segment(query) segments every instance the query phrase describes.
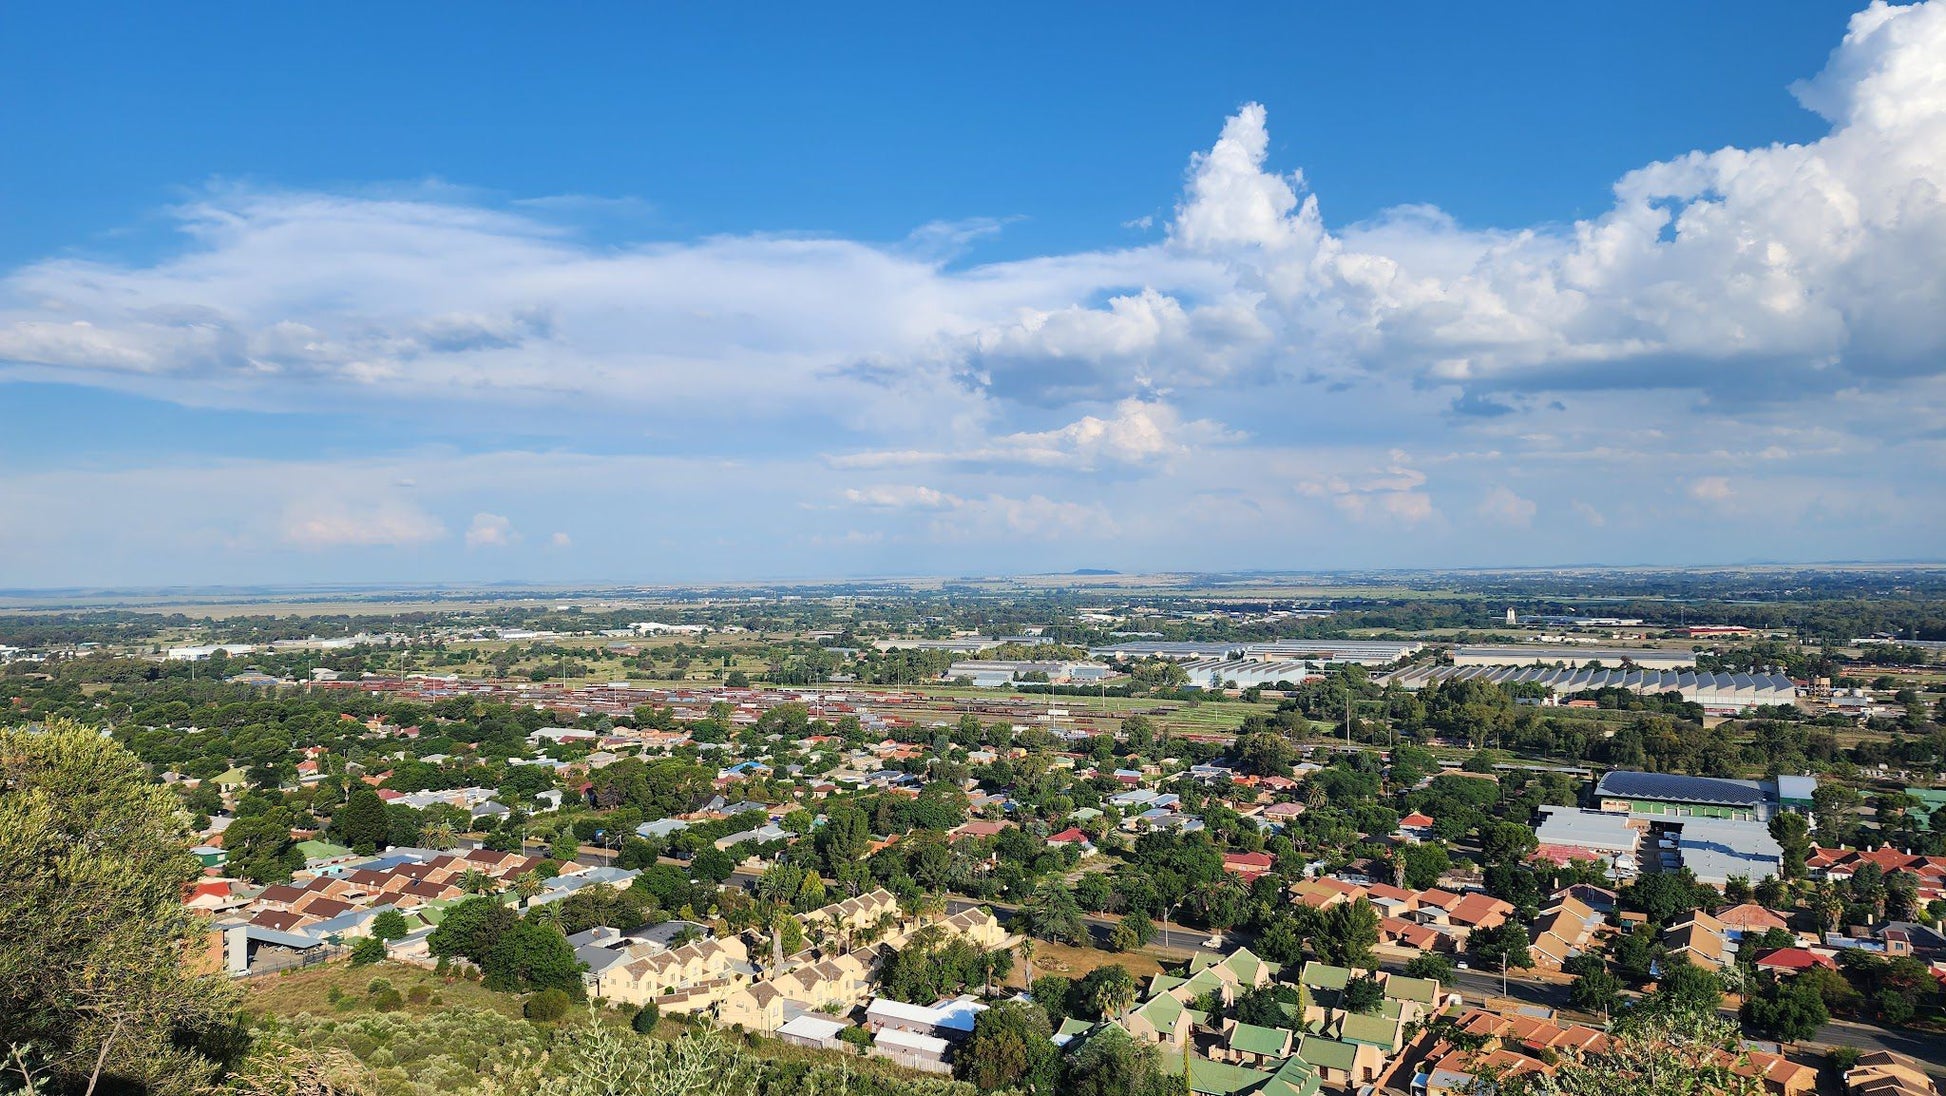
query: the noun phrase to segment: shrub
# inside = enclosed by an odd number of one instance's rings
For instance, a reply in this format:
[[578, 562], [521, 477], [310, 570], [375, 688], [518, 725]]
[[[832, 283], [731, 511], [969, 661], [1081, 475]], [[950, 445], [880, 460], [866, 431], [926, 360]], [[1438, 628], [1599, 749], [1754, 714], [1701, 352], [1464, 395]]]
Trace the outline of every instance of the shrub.
[[379, 992], [370, 996], [373, 1007], [380, 1011], [385, 1012], [395, 1011], [403, 1007], [404, 999], [397, 990], [388, 986]]
[[327, 1000], [330, 1004], [337, 1005], [344, 995], [342, 988], [338, 986], [334, 985], [329, 988], [327, 995]]
[[529, 996], [523, 1006], [523, 1014], [530, 1020], [546, 1022], [556, 1021], [566, 1015], [572, 1003], [568, 994], [557, 988], [549, 988]]
[[423, 1005], [428, 1003], [432, 995], [432, 990], [427, 986], [422, 984], [413, 986], [407, 993], [407, 1000], [416, 1005]]
[[376, 996], [383, 992], [393, 990], [392, 982], [384, 978], [374, 978], [367, 984], [366, 992], [368, 996]]
[[862, 1027], [854, 1026], [849, 1026], [839, 1032], [839, 1039], [857, 1048], [862, 1054], [871, 1047], [873, 1042], [871, 1034]]
[[634, 1015], [631, 1026], [635, 1032], [642, 1034], [649, 1034], [653, 1032], [659, 1020], [659, 1008], [652, 1002], [645, 1005]]
[[368, 965], [384, 960], [387, 955], [387, 949], [382, 941], [372, 937], [366, 937], [358, 940], [352, 949], [351, 962], [354, 966]]

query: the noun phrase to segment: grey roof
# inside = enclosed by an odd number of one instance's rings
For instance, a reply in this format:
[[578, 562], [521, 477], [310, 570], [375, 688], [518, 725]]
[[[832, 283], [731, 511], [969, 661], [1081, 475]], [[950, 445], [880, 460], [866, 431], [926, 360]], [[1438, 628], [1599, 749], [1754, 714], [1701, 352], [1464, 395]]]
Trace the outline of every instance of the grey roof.
[[1606, 773], [1597, 786], [1597, 795], [1678, 801], [1704, 804], [1754, 807], [1762, 804], [1765, 798], [1761, 788], [1749, 782], [1671, 774], [1618, 771]]
[[633, 931], [627, 934], [632, 938], [658, 944], [666, 948], [672, 946], [674, 938], [685, 929], [691, 929], [701, 933], [706, 937], [711, 935], [710, 927], [698, 923], [678, 919], [662, 922], [656, 925]]
[[577, 959], [586, 966], [588, 974], [598, 974], [610, 967], [632, 961], [632, 957], [626, 951], [593, 945], [587, 945], [573, 949]]

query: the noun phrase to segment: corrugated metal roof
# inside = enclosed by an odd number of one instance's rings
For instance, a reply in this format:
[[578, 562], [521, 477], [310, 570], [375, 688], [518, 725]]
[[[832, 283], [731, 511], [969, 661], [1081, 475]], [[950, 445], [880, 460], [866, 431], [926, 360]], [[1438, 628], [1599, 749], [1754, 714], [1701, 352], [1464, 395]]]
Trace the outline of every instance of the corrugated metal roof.
[[1762, 791], [1755, 786], [1737, 781], [1672, 774], [1614, 771], [1604, 775], [1597, 787], [1597, 794], [1631, 798], [1657, 799], [1720, 805], [1757, 806], [1765, 800]]

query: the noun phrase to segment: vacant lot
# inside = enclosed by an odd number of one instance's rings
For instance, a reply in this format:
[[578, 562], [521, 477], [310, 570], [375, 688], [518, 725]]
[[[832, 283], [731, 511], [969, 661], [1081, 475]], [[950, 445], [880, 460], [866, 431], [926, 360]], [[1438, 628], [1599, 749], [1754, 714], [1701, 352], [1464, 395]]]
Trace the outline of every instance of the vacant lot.
[[[452, 1007], [469, 1007], [493, 1010], [515, 1018], [521, 1015], [522, 998], [485, 989], [475, 982], [444, 979], [423, 968], [390, 962], [354, 967], [347, 961], [335, 961], [296, 971], [250, 979], [246, 986], [246, 1008], [270, 1015], [288, 1016], [306, 1012], [318, 1015], [372, 1011], [368, 988], [375, 979], [384, 979], [406, 999], [401, 1011], [420, 1014]], [[424, 987], [428, 996], [424, 1002], [414, 1003], [411, 998], [414, 987]], [[331, 990], [339, 990], [339, 1004], [331, 1002]]]

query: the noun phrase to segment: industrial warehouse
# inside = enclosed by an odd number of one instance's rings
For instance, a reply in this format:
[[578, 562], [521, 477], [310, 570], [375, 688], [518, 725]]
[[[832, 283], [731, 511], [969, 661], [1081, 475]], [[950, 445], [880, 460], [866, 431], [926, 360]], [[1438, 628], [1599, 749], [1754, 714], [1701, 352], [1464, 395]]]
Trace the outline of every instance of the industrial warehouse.
[[1690, 651], [1644, 648], [1585, 647], [1569, 645], [1544, 645], [1540, 646], [1461, 646], [1452, 651], [1452, 663], [1456, 666], [1510, 666], [1555, 665], [1586, 666], [1591, 663], [1613, 667], [1633, 666], [1645, 669], [1664, 670], [1694, 669], [1697, 655]]
[[1380, 682], [1412, 691], [1441, 682], [1474, 680], [1497, 685], [1538, 684], [1557, 697], [1606, 689], [1620, 689], [1644, 695], [1676, 694], [1714, 714], [1744, 713], [1761, 706], [1794, 704], [1799, 694], [1798, 686], [1787, 676], [1779, 674], [1746, 674], [1628, 669], [1581, 669], [1534, 666], [1413, 666], [1385, 675]]
[[1426, 644], [1416, 641], [1346, 640], [1287, 640], [1274, 642], [1242, 643], [1138, 640], [1089, 649], [1090, 658], [1124, 661], [1156, 657], [1180, 661], [1241, 659], [1259, 661], [1324, 661], [1372, 666], [1386, 666], [1417, 654], [1424, 649]]

